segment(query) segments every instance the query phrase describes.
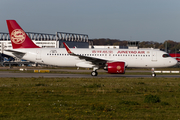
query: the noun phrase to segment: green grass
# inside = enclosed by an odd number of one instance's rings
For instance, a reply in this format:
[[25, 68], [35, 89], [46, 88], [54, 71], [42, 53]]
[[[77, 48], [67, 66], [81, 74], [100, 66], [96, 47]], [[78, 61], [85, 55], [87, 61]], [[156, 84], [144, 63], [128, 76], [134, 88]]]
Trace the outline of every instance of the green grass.
[[0, 78], [0, 119], [4, 119], [8, 120], [15, 119], [27, 119], [25, 120], [40, 119], [59, 119], [72, 120], [76, 119], [80, 120], [89, 119], [106, 119], [104, 120], [115, 119], [179, 119], [180, 117], [179, 109], [180, 107], [180, 78]]

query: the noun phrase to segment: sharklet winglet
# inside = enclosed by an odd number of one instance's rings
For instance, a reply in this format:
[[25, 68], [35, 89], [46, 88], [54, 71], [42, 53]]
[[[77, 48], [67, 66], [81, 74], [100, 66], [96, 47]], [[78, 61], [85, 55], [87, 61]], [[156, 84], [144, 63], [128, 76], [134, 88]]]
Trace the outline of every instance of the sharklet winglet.
[[64, 45], [66, 49], [69, 54], [73, 54], [65, 42], [63, 42]]

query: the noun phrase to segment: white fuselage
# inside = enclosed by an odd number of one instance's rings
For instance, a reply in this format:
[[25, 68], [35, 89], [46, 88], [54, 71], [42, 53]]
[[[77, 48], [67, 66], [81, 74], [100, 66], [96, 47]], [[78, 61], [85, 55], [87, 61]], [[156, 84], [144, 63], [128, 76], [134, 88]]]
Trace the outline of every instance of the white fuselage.
[[[174, 65], [178, 62], [176, 60], [170, 57], [163, 57], [163, 55], [168, 53], [159, 50], [151, 49], [101, 49], [79, 49], [74, 48], [70, 50], [76, 54], [83, 56], [88, 56], [93, 58], [97, 58], [105, 60], [107, 60], [107, 62], [123, 61], [127, 67], [155, 67], [153, 68], [160, 67], [169, 67]], [[68, 54], [65, 48], [28, 48], [30, 49], [24, 48], [26, 49], [12, 49], [15, 51], [26, 53], [21, 59], [43, 64], [60, 66], [75, 67], [80, 67], [91, 68], [95, 66], [90, 62], [88, 62], [76, 56], [72, 56]], [[11, 56], [15, 56], [10, 52], [4, 52], [4, 54], [10, 55]]]

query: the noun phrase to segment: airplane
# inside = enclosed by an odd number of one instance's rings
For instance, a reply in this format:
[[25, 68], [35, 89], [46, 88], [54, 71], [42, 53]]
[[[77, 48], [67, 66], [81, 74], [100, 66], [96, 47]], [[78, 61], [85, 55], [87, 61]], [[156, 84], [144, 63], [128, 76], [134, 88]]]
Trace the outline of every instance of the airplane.
[[6, 49], [4, 54], [10, 55], [11, 56], [15, 56], [21, 59], [27, 60], [33, 62], [43, 64], [60, 66], [73, 67], [92, 68], [91, 76], [97, 76], [98, 74], [97, 70], [101, 68], [112, 74], [124, 74], [127, 67], [146, 68], [152, 68], [152, 76], [155, 77], [156, 75], [154, 72], [154, 68], [163, 67], [168, 67], [176, 65], [177, 61], [173, 58], [170, 57], [168, 53], [155, 49], [100, 49], [74, 48], [70, 49], [64, 41], [63, 43], [65, 47], [66, 48], [41, 48], [35, 44], [33, 42], [19, 25], [15, 20], [6, 20], [13, 49]]

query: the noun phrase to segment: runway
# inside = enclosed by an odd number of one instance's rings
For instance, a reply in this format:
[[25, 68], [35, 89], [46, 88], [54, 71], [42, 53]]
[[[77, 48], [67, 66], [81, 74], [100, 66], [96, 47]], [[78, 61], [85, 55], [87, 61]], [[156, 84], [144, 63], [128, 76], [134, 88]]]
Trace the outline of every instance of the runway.
[[[23, 78], [30, 77], [34, 77], [39, 78], [37, 77], [52, 78], [68, 78], [66, 77], [73, 78], [96, 78], [96, 77], [100, 78], [107, 77], [105, 78], [109, 77], [110, 78], [117, 77], [122, 78], [120, 77], [134, 78], [138, 78], [142, 77], [146, 78], [151, 77], [151, 74], [147, 75], [134, 75], [118, 74], [103, 74], [103, 75], [101, 74], [97, 76], [94, 77], [89, 74], [66, 74], [50, 73], [22, 73], [24, 72], [20, 73], [16, 73], [7, 71], [0, 71], [0, 76], [1, 78], [10, 77], [16, 77], [14, 78], [22, 77], [20, 78], [25, 77]], [[171, 77], [176, 78], [180, 78], [180, 75], [169, 75], [165, 74], [167, 75], [158, 75], [155, 77], [164, 77], [169, 78]]]

